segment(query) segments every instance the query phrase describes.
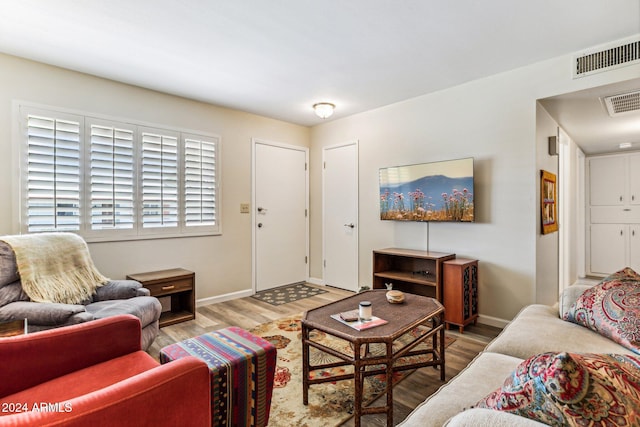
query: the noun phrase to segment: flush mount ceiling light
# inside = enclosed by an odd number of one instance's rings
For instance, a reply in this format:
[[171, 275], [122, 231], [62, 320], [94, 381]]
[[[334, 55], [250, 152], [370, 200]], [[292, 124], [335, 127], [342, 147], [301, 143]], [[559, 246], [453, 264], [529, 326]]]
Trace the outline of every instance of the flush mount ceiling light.
[[620, 149], [628, 149], [632, 147], [632, 143], [628, 142], [623, 142], [625, 143], [620, 143], [619, 146]]
[[322, 103], [317, 103], [313, 105], [313, 108], [317, 116], [323, 119], [325, 119], [329, 117], [333, 114], [335, 107], [335, 105], [331, 103], [321, 102]]

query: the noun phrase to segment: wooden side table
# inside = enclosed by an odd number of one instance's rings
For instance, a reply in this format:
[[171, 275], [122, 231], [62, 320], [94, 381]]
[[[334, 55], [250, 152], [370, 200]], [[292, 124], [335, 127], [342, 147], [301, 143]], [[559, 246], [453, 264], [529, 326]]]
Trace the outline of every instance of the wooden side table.
[[449, 324], [453, 324], [458, 326], [461, 334], [464, 330], [464, 327], [471, 323], [476, 324], [478, 316], [478, 261], [470, 259], [459, 258], [443, 262], [443, 304], [445, 307], [445, 321], [448, 330]]
[[28, 330], [28, 322], [26, 318], [25, 319], [21, 319], [9, 321], [4, 321], [0, 322], [0, 338], [26, 334]]
[[159, 322], [159, 326], [162, 327], [186, 321], [195, 319], [195, 273], [191, 271], [180, 268], [174, 268], [172, 269], [134, 274], [127, 275], [127, 279], [139, 281], [146, 288], [150, 290], [151, 296], [158, 297], [170, 297], [171, 303], [171, 309], [162, 313]]

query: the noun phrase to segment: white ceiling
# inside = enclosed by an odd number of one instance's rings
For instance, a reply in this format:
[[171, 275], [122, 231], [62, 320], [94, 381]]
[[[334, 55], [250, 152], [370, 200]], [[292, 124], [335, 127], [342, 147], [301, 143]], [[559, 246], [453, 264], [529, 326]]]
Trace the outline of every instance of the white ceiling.
[[594, 154], [620, 151], [619, 143], [631, 143], [632, 147], [625, 150], [640, 150], [640, 111], [625, 113], [614, 117], [610, 117], [602, 100], [606, 96], [616, 95], [640, 90], [640, 78], [637, 79], [557, 96], [541, 100], [542, 105], [557, 122], [582, 149], [587, 154]]
[[452, 1], [408, 0], [235, 0], [0, 0], [0, 52], [14, 55], [139, 86], [308, 126], [320, 123], [310, 107], [318, 101], [328, 101], [337, 104], [334, 119], [375, 108], [560, 55], [567, 54], [640, 33], [640, 0], [458, 0]]

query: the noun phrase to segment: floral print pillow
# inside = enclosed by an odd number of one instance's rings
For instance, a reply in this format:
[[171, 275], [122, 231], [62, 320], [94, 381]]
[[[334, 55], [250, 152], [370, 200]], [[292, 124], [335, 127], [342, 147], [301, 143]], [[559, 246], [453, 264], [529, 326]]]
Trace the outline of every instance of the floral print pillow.
[[606, 278], [600, 283], [584, 292], [564, 315], [563, 319], [586, 327], [602, 335], [635, 352], [640, 354], [640, 276], [630, 268], [626, 268]]
[[476, 407], [493, 409], [511, 413], [554, 426], [578, 426], [582, 427], [611, 426], [640, 426], [640, 358], [630, 355], [559, 353], [542, 353], [526, 360], [520, 364], [500, 389], [493, 392], [477, 403]]

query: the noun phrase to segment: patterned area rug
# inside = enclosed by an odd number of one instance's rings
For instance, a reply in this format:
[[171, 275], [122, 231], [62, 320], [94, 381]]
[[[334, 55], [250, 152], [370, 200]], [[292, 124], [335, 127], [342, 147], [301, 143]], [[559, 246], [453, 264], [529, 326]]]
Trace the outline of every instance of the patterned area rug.
[[279, 305], [291, 302], [310, 297], [328, 292], [326, 291], [315, 287], [309, 286], [303, 283], [298, 283], [258, 292], [254, 295], [252, 297], [268, 303], [272, 305]]
[[[312, 385], [309, 390], [309, 403], [306, 407], [302, 402], [302, 354], [300, 314], [257, 326], [251, 332], [264, 338], [273, 343], [277, 348], [277, 363], [269, 425], [276, 427], [323, 427], [338, 426], [353, 416], [354, 408], [354, 386], [352, 380], [346, 380]], [[369, 376], [365, 381], [364, 400], [367, 404], [372, 402], [385, 391], [385, 376]], [[352, 351], [348, 342], [314, 330], [315, 339], [333, 348], [346, 352]], [[312, 364], [324, 363], [339, 360], [311, 347], [310, 352]], [[352, 367], [340, 367], [322, 371], [316, 371], [313, 376], [325, 376], [352, 372]], [[405, 371], [394, 374], [394, 385], [410, 374], [414, 371]], [[445, 341], [445, 347], [453, 343], [455, 339], [447, 337]], [[371, 351], [385, 351], [382, 346], [378, 349], [372, 347]], [[432, 355], [425, 356], [416, 356], [427, 361]]]

